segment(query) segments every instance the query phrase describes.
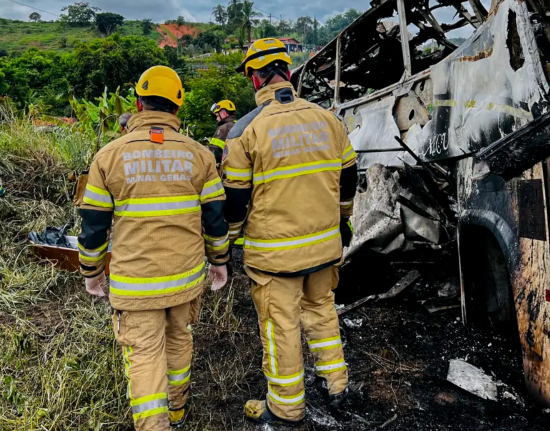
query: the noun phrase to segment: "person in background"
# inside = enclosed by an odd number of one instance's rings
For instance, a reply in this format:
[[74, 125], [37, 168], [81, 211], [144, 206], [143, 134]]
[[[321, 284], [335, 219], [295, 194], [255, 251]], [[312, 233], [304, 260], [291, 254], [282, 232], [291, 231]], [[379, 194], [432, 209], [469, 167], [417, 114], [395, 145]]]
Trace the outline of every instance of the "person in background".
[[127, 126], [129, 121], [132, 116], [132, 113], [125, 113], [120, 116], [118, 120], [121, 134], [121, 136], [123, 136], [128, 133]]
[[214, 153], [218, 167], [221, 165], [222, 157], [225, 147], [225, 142], [228, 134], [235, 124], [237, 120], [236, 113], [236, 108], [233, 102], [229, 100], [223, 100], [211, 106], [211, 113], [215, 116], [218, 126], [214, 135], [209, 144], [209, 149]]

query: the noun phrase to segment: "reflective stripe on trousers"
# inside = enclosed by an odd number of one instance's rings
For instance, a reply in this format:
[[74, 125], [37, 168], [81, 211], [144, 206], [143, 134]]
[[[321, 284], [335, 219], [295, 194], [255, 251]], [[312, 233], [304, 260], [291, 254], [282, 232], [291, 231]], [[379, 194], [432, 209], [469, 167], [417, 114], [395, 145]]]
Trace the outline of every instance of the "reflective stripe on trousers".
[[141, 419], [168, 412], [168, 399], [166, 393], [158, 393], [136, 399], [131, 401], [132, 410], [134, 421]]
[[150, 217], [183, 214], [200, 211], [199, 195], [190, 195], [188, 196], [176, 196], [149, 198], [131, 198], [120, 201], [115, 201], [115, 215], [122, 217]]
[[204, 184], [200, 197], [201, 203], [208, 199], [220, 196], [224, 194], [224, 190], [223, 185], [220, 178], [217, 178], [213, 180]]
[[283, 387], [291, 386], [295, 385], [301, 382], [304, 378], [304, 372], [303, 370], [298, 373], [292, 375], [286, 376], [275, 375], [264, 373], [265, 376], [268, 381], [279, 386], [285, 386]]
[[191, 365], [190, 365], [185, 368], [180, 370], [170, 371], [167, 372], [167, 377], [170, 385], [175, 386], [180, 386], [185, 384], [190, 381], [191, 369], [190, 371]]
[[293, 165], [277, 168], [269, 171], [257, 173], [253, 175], [253, 183], [254, 185], [266, 183], [276, 180], [294, 177], [328, 171], [340, 171], [342, 166], [342, 161], [338, 159], [333, 160], [324, 160], [313, 162]]
[[274, 328], [273, 321], [268, 318], [266, 322], [266, 338], [268, 346], [268, 350], [270, 366], [272, 374], [277, 375], [278, 373], [278, 367], [276, 354], [276, 346], [274, 338], [275, 337], [274, 332]]
[[308, 341], [309, 348], [312, 352], [322, 350], [332, 349], [341, 346], [342, 342], [340, 336], [333, 337], [317, 340], [312, 340]]
[[315, 370], [317, 374], [327, 374], [347, 369], [347, 365], [343, 359], [337, 359], [337, 360], [325, 362], [315, 362]]
[[291, 238], [270, 240], [255, 239], [245, 236], [244, 239], [244, 249], [251, 249], [263, 251], [280, 250], [284, 250], [298, 248], [312, 245], [327, 241], [340, 235], [340, 230], [339, 225], [329, 229], [304, 236]]
[[303, 390], [296, 395], [288, 396], [282, 396], [276, 393], [269, 383], [268, 386], [268, 395], [271, 400], [277, 404], [284, 405], [295, 405], [304, 402], [305, 396], [305, 390]]
[[111, 194], [106, 190], [105, 190], [87, 183], [83, 199], [83, 202], [91, 205], [106, 208], [113, 208], [113, 200]]
[[205, 279], [205, 265], [204, 260], [200, 265], [191, 270], [184, 273], [169, 276], [145, 278], [123, 277], [111, 273], [110, 278], [110, 289], [112, 293], [125, 296], [143, 296], [158, 295], [182, 291], [197, 285]]

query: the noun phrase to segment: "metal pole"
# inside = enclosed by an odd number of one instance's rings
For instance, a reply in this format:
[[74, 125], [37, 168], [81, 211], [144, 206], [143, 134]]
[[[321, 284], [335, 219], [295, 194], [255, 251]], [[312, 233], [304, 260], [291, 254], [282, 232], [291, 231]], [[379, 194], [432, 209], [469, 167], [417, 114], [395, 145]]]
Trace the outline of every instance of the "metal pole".
[[407, 25], [405, 5], [403, 0], [397, 0], [397, 6], [399, 19], [401, 40], [403, 58], [404, 62], [405, 73], [405, 78], [411, 77], [411, 64], [410, 49], [409, 45]]
[[341, 63], [341, 37], [339, 36], [336, 42], [336, 47], [335, 80], [335, 84], [334, 95], [333, 108], [336, 108], [340, 103], [340, 85]]

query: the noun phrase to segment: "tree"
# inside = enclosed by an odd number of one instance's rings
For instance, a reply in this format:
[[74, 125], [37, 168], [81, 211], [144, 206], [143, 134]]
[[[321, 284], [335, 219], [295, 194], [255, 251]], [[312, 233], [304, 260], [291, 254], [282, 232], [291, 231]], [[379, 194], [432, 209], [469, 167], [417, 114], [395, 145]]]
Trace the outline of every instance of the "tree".
[[307, 39], [309, 34], [313, 32], [313, 22], [312, 18], [308, 16], [299, 17], [296, 22], [295, 27], [295, 31], [302, 39], [302, 43], [307, 43]]
[[312, 44], [317, 45], [318, 41], [318, 35], [319, 23], [316, 18], [317, 17], [314, 17], [313, 26], [312, 40]]
[[133, 36], [123, 37], [116, 33], [106, 39], [96, 39], [88, 43], [76, 43], [73, 55], [75, 62], [73, 68], [67, 71], [76, 97], [82, 97], [91, 98], [103, 93], [105, 87], [114, 92], [117, 87], [129, 83], [136, 83], [143, 71], [155, 65], [167, 65], [166, 58], [162, 49], [151, 39]]
[[185, 20], [183, 16], [179, 15], [176, 21], [176, 23], [179, 27], [180, 26], [184, 24], [185, 24]]
[[337, 14], [330, 18], [326, 21], [325, 25], [330, 32], [335, 36], [354, 21], [363, 14], [355, 9], [350, 9], [343, 14]]
[[247, 35], [247, 40], [250, 45], [251, 41], [251, 31], [253, 24], [258, 21], [253, 19], [261, 14], [254, 11], [253, 8], [254, 2], [247, 0], [245, 0], [242, 7], [242, 25], [241, 30], [242, 32], [246, 31]]
[[258, 38], [278, 37], [278, 32], [277, 28], [270, 23], [268, 19], [263, 19], [257, 28], [257, 33], [259, 37]]
[[41, 16], [38, 12], [34, 12], [29, 15], [29, 19], [32, 21], [37, 22], [41, 20]]
[[242, 13], [243, 3], [239, 0], [230, 0], [227, 9], [228, 22], [228, 26], [230, 30], [234, 30], [242, 26]]
[[277, 27], [278, 32], [280, 36], [282, 36], [289, 35], [292, 30], [292, 28], [288, 21], [284, 20], [280, 20]]
[[224, 7], [220, 4], [219, 4], [213, 8], [213, 12], [214, 18], [215, 21], [222, 26], [223, 26], [227, 23], [228, 15]]
[[66, 6], [61, 9], [63, 11], [67, 11], [67, 17], [69, 25], [78, 26], [83, 26], [89, 24], [95, 17], [97, 12], [101, 10], [101, 9], [97, 7], [93, 7], [87, 2], [77, 2], [73, 5]]
[[150, 34], [152, 29], [154, 26], [151, 19], [147, 18], [147, 19], [142, 20], [142, 31], [144, 35], [148, 35]]
[[97, 27], [100, 32], [109, 36], [115, 31], [117, 27], [123, 25], [124, 21], [124, 17], [118, 14], [109, 12], [96, 14], [95, 20]]

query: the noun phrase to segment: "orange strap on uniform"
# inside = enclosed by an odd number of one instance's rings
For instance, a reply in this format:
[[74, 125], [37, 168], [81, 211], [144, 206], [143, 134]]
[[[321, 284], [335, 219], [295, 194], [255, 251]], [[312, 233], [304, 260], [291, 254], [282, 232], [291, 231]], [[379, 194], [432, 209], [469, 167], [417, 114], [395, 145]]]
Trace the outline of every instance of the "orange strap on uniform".
[[155, 143], [159, 144], [163, 144], [164, 142], [164, 129], [159, 127], [152, 127], [150, 131], [150, 140]]

